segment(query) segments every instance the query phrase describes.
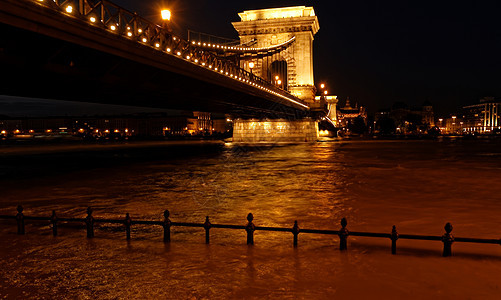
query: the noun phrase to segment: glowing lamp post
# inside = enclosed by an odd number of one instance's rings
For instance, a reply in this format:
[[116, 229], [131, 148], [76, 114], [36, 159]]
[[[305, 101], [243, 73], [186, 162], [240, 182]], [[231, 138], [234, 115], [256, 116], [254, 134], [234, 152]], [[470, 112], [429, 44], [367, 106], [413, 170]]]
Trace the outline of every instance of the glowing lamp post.
[[163, 9], [165, 10], [161, 10], [162, 26], [165, 29], [169, 32], [172, 32], [171, 27], [170, 29], [169, 23], [171, 19], [171, 11], [167, 9]]
[[165, 21], [170, 21], [171, 17], [171, 13], [170, 10], [165, 9], [161, 11], [161, 15], [162, 19], [165, 23]]
[[249, 62], [249, 64], [248, 64], [251, 74], [253, 73], [253, 69], [255, 66], [254, 62]]

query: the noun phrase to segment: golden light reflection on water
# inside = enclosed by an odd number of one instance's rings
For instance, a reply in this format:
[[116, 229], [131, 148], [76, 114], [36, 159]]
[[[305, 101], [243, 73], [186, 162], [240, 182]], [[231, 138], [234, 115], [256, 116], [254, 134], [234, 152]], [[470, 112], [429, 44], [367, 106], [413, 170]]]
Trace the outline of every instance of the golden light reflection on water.
[[[442, 234], [444, 221], [452, 221], [458, 236], [498, 237], [500, 204], [497, 197], [501, 192], [497, 175], [501, 167], [499, 148], [435, 143], [346, 142], [281, 146], [239, 147], [229, 144], [220, 151], [167, 160], [167, 153], [155, 159], [94, 169], [84, 169], [49, 177], [41, 184], [34, 178], [3, 186], [1, 213], [12, 213], [18, 203], [23, 202], [27, 214], [46, 215], [55, 208], [60, 216], [84, 217], [87, 205], [94, 206], [96, 217], [117, 217], [129, 212], [133, 219], [161, 220], [163, 209], [170, 209], [172, 221], [203, 222], [207, 214], [213, 223], [245, 225], [247, 213], [253, 212], [255, 225], [292, 227], [294, 220], [298, 220], [300, 228], [338, 229], [340, 217], [347, 217], [350, 230], [388, 231], [394, 223], [402, 233]], [[442, 260], [436, 244], [423, 244], [425, 252], [418, 250], [390, 258], [387, 239], [372, 248], [370, 240], [351, 238], [349, 252], [341, 254], [336, 251], [337, 237], [300, 234], [298, 250], [291, 247], [291, 233], [256, 232], [254, 248], [245, 246], [245, 232], [211, 229], [211, 245], [205, 246], [202, 229], [173, 228], [171, 245], [162, 244], [162, 227], [135, 226], [132, 232], [133, 240], [126, 243], [123, 231], [112, 226], [97, 227], [95, 240], [86, 240], [83, 227], [60, 227], [60, 237], [51, 238], [49, 226], [29, 226], [23, 238], [11, 233], [15, 228], [1, 226], [0, 269], [10, 271], [0, 273], [0, 294], [23, 298], [49, 298], [54, 295], [65, 295], [72, 298], [200, 298], [283, 297], [326, 298], [332, 295], [356, 295], [360, 298], [371, 298], [365, 291], [374, 291], [391, 296], [404, 296], [417, 285], [428, 287], [456, 285], [449, 294], [458, 298], [474, 291], [488, 297], [497, 288], [496, 274], [500, 260], [493, 259], [499, 248], [474, 248], [491, 255], [489, 259], [468, 260], [456, 257], [452, 260]], [[436, 295], [436, 287], [417, 291], [421, 298]], [[471, 277], [471, 270], [476, 270], [476, 276]]]

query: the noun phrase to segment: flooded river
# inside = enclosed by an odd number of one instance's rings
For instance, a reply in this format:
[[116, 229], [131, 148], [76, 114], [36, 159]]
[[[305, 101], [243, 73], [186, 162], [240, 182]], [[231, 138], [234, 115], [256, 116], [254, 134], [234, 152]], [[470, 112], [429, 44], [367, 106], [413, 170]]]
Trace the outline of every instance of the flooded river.
[[[301, 228], [338, 230], [341, 217], [346, 217], [351, 231], [389, 232], [394, 224], [400, 233], [442, 235], [445, 222], [452, 222], [454, 235], [464, 237], [501, 238], [501, 183], [501, 140], [371, 141], [338, 141], [326, 140], [315, 144], [243, 146], [213, 142], [81, 147], [66, 149], [0, 149], [0, 214], [14, 214], [16, 205], [23, 204], [26, 215], [49, 215], [54, 208], [60, 216], [84, 217], [86, 206], [93, 206], [95, 217], [123, 218], [127, 211], [135, 219], [162, 220], [162, 212], [169, 208], [172, 221], [203, 223], [207, 215], [212, 223], [245, 225], [247, 213], [253, 212], [255, 225], [291, 227], [296, 219]], [[13, 221], [0, 221], [1, 256], [0, 267], [0, 296], [7, 298], [80, 298], [84, 299], [165, 298], [173, 299], [236, 298], [331, 298], [335, 296], [351, 299], [372, 298], [398, 299], [432, 297], [444, 299], [498, 299], [501, 294], [501, 246], [458, 243], [453, 244], [453, 257], [441, 258], [441, 242], [398, 240], [398, 255], [392, 257], [387, 239], [349, 237], [348, 252], [339, 252], [338, 237], [300, 233], [298, 249], [293, 249], [291, 233], [255, 232], [255, 246], [247, 247], [244, 230], [211, 229], [211, 245], [204, 245], [204, 230], [173, 227], [172, 242], [166, 245], [162, 242], [162, 227], [134, 226], [131, 241], [127, 242], [122, 228], [109, 225], [98, 225], [95, 239], [87, 240], [83, 226], [60, 226], [60, 236], [53, 238], [48, 224], [27, 222], [26, 236], [16, 236]]]

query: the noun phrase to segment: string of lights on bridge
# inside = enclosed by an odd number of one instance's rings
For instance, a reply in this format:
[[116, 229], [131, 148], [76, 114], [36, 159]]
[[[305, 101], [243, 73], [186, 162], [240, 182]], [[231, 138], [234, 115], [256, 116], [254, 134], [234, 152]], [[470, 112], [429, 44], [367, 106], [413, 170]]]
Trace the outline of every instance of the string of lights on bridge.
[[[265, 82], [265, 80], [237, 67], [237, 70], [245, 72], [243, 78], [241, 74], [234, 74], [211, 64], [204, 60], [196, 58], [189, 54], [183, 56], [182, 51], [177, 51], [172, 47], [162, 48], [160, 35], [154, 40], [149, 40], [145, 34], [145, 30], [140, 27], [134, 30], [129, 26], [126, 26], [125, 35], [129, 38], [138, 37], [140, 42], [155, 49], [179, 58], [210, 70], [217, 73], [228, 77], [279, 97], [305, 108], [309, 110], [308, 106], [293, 98], [278, 92], [264, 85], [259, 83], [259, 81]], [[224, 45], [204, 43], [192, 41], [191, 43], [193, 46], [208, 47], [223, 49], [243, 51], [267, 51], [279, 48], [291, 43], [295, 40], [295, 36], [283, 43], [269, 47], [254, 48], [250, 47], [224, 46]], [[32, 0], [40, 4], [45, 4], [45, 2], [52, 2], [58, 6], [62, 11], [66, 15], [75, 17], [76, 14], [83, 15], [77, 12], [71, 0], [62, 1], [56, 0]], [[120, 35], [119, 24], [115, 23], [108, 26], [104, 20], [100, 20], [92, 15], [85, 16], [91, 24], [102, 24], [110, 31]], [[161, 32], [166, 29], [168, 20], [170, 22], [171, 13], [167, 10], [163, 10], [161, 14], [165, 24], [162, 26], [154, 24], [155, 29]], [[176, 36], [174, 36], [170, 31], [169, 34], [173, 41], [189, 43]], [[105, 1], [101, 1], [93, 6], [91, 11], [100, 4], [103, 5]], [[149, 21], [143, 20], [143, 22], [152, 25]], [[253, 78], [257, 79], [258, 83], [252, 80]], [[270, 84], [274, 89], [280, 89]], [[120, 8], [122, 11], [127, 12], [125, 9]], [[113, 7], [119, 7], [113, 4]]]

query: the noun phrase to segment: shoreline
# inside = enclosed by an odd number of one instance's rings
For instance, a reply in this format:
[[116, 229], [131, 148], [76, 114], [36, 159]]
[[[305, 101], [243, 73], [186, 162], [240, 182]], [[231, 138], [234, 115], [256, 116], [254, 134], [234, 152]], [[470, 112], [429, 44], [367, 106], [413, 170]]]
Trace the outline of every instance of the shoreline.
[[0, 145], [0, 156], [12, 156], [32, 154], [58, 153], [88, 151], [97, 151], [119, 149], [130, 149], [137, 148], [158, 147], [179, 146], [212, 144], [210, 145], [224, 144], [224, 141], [218, 140], [179, 140], [175, 141], [171, 140], [158, 140], [154, 141], [125, 141], [101, 143], [66, 143], [48, 144], [4, 145]]

